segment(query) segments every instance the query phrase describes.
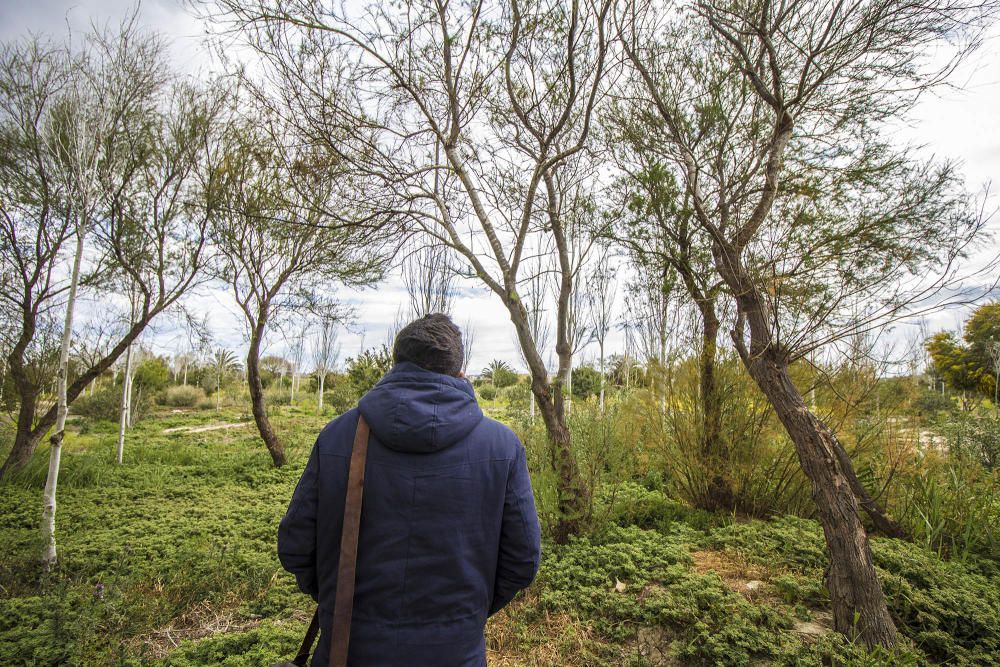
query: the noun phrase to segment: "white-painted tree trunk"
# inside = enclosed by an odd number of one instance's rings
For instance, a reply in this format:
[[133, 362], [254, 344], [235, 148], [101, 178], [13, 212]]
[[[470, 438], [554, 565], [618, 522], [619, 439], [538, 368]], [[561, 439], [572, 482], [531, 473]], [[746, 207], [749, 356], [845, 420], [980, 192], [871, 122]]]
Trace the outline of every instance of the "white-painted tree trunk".
[[293, 373], [291, 378], [290, 387], [290, 404], [294, 406], [295, 398], [296, 385], [297, 377], [297, 373]]
[[127, 349], [126, 362], [123, 376], [121, 410], [116, 456], [116, 462], [120, 465], [123, 461], [123, 456], [125, 433], [129, 421], [129, 417], [131, 410], [131, 368], [133, 352], [133, 344], [130, 344]]
[[126, 425], [128, 429], [131, 429], [133, 425], [134, 405], [133, 406], [135, 396], [134, 387], [134, 374], [131, 368], [127, 378], [127, 385], [128, 397], [126, 417]]
[[604, 345], [603, 338], [600, 342], [600, 380], [599, 403], [599, 408], [602, 415], [603, 415], [605, 408], [605, 366]]
[[321, 372], [319, 380], [318, 403], [318, 408], [319, 412], [322, 412], [323, 408], [324, 389], [325, 383], [325, 372]]
[[572, 388], [572, 374], [573, 366], [571, 357], [568, 367], [566, 378], [567, 397], [566, 402], [566, 413], [568, 418], [571, 414], [572, 410], [572, 401], [573, 397]]
[[218, 413], [221, 409], [221, 371], [217, 373], [217, 380], [216, 403], [216, 409]]
[[62, 443], [65, 435], [65, 425], [68, 412], [67, 392], [69, 355], [76, 295], [79, 280], [80, 266], [83, 258], [84, 238], [83, 232], [78, 226], [77, 233], [77, 242], [66, 308], [65, 323], [61, 344], [58, 374], [57, 419], [51, 440], [49, 466], [43, 496], [42, 537], [43, 548], [42, 563], [46, 570], [50, 570], [57, 560], [57, 552], [55, 532], [56, 496], [60, 467]]
[[666, 332], [661, 330], [660, 337], [660, 349], [658, 373], [660, 381], [660, 407], [661, 415], [666, 415], [666, 379], [665, 375], [666, 371], [665, 363], [666, 353]]

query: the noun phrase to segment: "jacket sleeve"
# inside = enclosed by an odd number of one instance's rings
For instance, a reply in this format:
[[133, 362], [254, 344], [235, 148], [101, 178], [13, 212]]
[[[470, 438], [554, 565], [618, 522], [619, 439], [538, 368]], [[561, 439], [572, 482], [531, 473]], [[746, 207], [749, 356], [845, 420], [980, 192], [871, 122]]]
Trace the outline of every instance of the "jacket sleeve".
[[318, 588], [316, 570], [316, 527], [318, 496], [317, 484], [319, 459], [318, 446], [314, 446], [306, 466], [294, 492], [287, 511], [280, 523], [278, 531], [278, 557], [284, 569], [295, 575], [300, 590], [318, 600]]
[[541, 552], [540, 545], [540, 529], [523, 446], [519, 443], [507, 484], [502, 522], [494, 592], [489, 614], [494, 614], [508, 604], [520, 590], [527, 587], [533, 580], [538, 570]]

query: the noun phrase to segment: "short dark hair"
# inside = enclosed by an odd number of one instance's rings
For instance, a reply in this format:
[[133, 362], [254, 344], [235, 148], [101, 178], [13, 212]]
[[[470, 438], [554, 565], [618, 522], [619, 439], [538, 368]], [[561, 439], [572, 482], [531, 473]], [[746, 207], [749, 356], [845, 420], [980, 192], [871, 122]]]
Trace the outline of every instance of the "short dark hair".
[[396, 336], [393, 348], [393, 359], [395, 363], [408, 361], [430, 371], [453, 376], [457, 376], [463, 367], [464, 355], [461, 332], [447, 314], [433, 313], [424, 316], [409, 323]]

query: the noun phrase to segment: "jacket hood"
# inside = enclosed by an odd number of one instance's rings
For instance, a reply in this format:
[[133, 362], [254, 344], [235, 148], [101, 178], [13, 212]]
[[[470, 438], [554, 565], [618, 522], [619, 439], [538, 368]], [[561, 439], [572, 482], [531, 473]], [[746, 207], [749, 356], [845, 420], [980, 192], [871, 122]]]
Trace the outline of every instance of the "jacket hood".
[[473, 388], [467, 380], [429, 371], [409, 362], [399, 362], [359, 401], [359, 410], [380, 442], [394, 450], [415, 453], [435, 452], [453, 445], [471, 432], [484, 417], [476, 401]]

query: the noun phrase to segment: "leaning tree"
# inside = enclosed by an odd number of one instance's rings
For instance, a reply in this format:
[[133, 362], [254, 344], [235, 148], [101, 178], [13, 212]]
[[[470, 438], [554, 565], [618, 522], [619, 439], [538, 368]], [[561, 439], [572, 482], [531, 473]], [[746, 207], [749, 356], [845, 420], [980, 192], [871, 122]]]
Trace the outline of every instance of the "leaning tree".
[[249, 101], [243, 107], [256, 111], [233, 123], [226, 139], [223, 202], [212, 221], [212, 234], [217, 253], [216, 274], [230, 286], [245, 322], [249, 343], [246, 359], [246, 372], [254, 420], [276, 467], [286, 463], [285, 448], [268, 418], [260, 366], [261, 352], [269, 326], [285, 317], [303, 313], [322, 297], [328, 299], [337, 285], [365, 285], [378, 279], [384, 266], [385, 228], [378, 217], [369, 217], [349, 204], [341, 192], [363, 187], [344, 172], [342, 160], [281, 122], [279, 118]]
[[[875, 328], [928, 304], [926, 299], [956, 277], [955, 261], [979, 231], [979, 221], [969, 215], [950, 165], [924, 164], [883, 137], [884, 124], [911, 109], [919, 93], [943, 79], [956, 61], [930, 71], [924, 59], [927, 48], [981, 27], [984, 5], [939, 0], [918, 4], [889, 0], [869, 2], [719, 2], [703, 0], [683, 9], [629, 5], [619, 14], [622, 42], [635, 75], [632, 88], [657, 142], [657, 156], [682, 185], [696, 223], [711, 242], [712, 268], [736, 303], [733, 345], [795, 444], [801, 466], [809, 480], [831, 559], [827, 578], [837, 630], [871, 645], [893, 646], [897, 636], [875, 571], [867, 535], [857, 509], [862, 490], [850, 483], [851, 464], [831, 429], [812, 413], [791, 378], [790, 365], [814, 349], [856, 331]], [[957, 59], [968, 51], [960, 44]]]

